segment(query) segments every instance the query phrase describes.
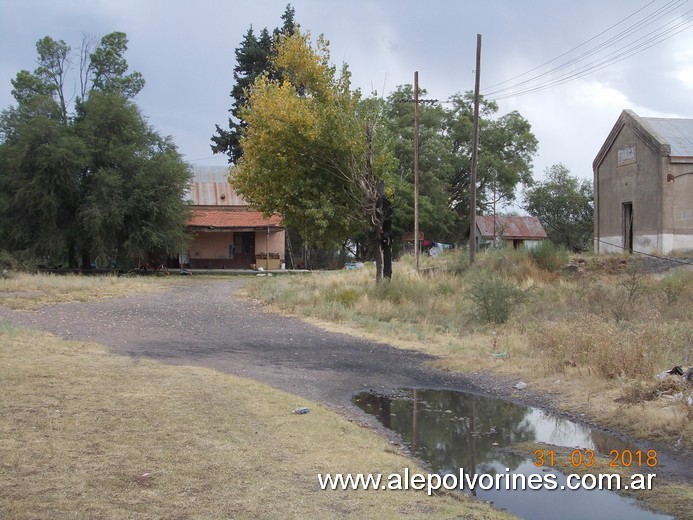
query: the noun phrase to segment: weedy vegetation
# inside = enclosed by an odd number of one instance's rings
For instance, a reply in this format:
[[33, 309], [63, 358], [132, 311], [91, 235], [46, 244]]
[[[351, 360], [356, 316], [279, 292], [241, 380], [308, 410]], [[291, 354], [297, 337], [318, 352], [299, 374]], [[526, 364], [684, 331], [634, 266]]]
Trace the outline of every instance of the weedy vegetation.
[[311, 319], [330, 329], [342, 329], [371, 338], [436, 355], [434, 366], [448, 370], [474, 372], [490, 371], [513, 382], [520, 378], [529, 383], [531, 389], [553, 395], [558, 406], [642, 438], [672, 441], [693, 449], [693, 406], [688, 405], [693, 385], [670, 386], [655, 379], [655, 375], [675, 366], [689, 367], [693, 362], [693, 271], [683, 266], [662, 275], [648, 273], [646, 265], [632, 255], [570, 256], [566, 251], [548, 244], [532, 251], [494, 250], [480, 253], [471, 269], [465, 254], [449, 254], [435, 258], [425, 258], [418, 273], [410, 256], [397, 261], [392, 281], [375, 284], [370, 269], [315, 273], [304, 277], [289, 277], [258, 281], [247, 288], [248, 294], [278, 310]]
[[37, 274], [18, 271], [5, 271], [4, 275], [0, 277], [0, 305], [8, 308], [25, 310], [34, 309], [42, 305], [72, 302], [85, 302], [103, 298], [120, 297], [133, 293], [142, 292], [160, 291], [174, 283], [180, 283], [179, 278], [169, 277], [115, 276], [55, 275], [41, 273]]

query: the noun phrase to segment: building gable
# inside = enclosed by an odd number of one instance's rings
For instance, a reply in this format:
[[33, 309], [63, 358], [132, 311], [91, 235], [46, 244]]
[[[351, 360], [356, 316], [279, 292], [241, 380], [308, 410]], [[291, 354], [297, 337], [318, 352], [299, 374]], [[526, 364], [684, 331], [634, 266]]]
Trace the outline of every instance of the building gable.
[[[596, 172], [607, 156], [616, 142], [618, 137], [626, 126], [633, 132], [638, 140], [646, 145], [656, 154], [662, 156], [668, 156], [671, 152], [671, 147], [662, 136], [659, 135], [648, 123], [646, 118], [641, 118], [632, 111], [625, 109], [621, 114], [601, 148], [593, 162], [593, 170]], [[631, 151], [625, 146], [622, 150], [618, 150], [619, 156], [619, 162], [624, 163], [630, 160], [627, 154], [632, 153], [633, 163], [636, 159], [635, 150]]]

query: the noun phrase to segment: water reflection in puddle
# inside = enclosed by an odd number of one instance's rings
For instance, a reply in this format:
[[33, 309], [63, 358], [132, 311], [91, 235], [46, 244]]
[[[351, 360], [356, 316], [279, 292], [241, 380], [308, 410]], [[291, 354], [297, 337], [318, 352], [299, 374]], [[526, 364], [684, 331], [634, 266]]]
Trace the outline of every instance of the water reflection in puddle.
[[[530, 460], [505, 448], [523, 442], [540, 442], [564, 447], [588, 449], [608, 454], [610, 450], [637, 449], [610, 435], [535, 409], [488, 397], [447, 390], [407, 389], [393, 396], [386, 396], [365, 392], [354, 397], [354, 403], [366, 412], [375, 416], [386, 427], [398, 433], [417, 456], [429, 463], [433, 471], [439, 474], [459, 474], [461, 468], [467, 474], [538, 474], [543, 472]], [[557, 518], [568, 519], [628, 518], [634, 520], [671, 518], [639, 508], [634, 501], [609, 491], [589, 490], [560, 490], [566, 483], [566, 478], [560, 471], [550, 470], [556, 476], [557, 490], [520, 490], [516, 491], [475, 489], [475, 495], [517, 515], [529, 519]]]

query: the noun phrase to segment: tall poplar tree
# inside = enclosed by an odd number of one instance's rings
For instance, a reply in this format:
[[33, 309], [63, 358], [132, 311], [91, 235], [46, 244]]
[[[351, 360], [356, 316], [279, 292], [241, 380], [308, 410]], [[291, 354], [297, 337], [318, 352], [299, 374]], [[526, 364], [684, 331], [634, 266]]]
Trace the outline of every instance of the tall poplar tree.
[[376, 258], [376, 281], [383, 278], [383, 244], [386, 206], [382, 198], [385, 192], [384, 182], [394, 169], [395, 159], [389, 152], [387, 136], [383, 123], [383, 106], [378, 100], [362, 100], [359, 91], [351, 91], [348, 68], [344, 65], [339, 73], [330, 63], [328, 42], [318, 37], [316, 49], [312, 45], [309, 37], [296, 30], [293, 35], [284, 35], [279, 38], [274, 66], [283, 72], [282, 80], [273, 80], [266, 75], [258, 78], [251, 89], [248, 102], [241, 113], [248, 126], [241, 140], [243, 155], [232, 171], [231, 183], [246, 200], [267, 214], [280, 213], [286, 224], [296, 227], [310, 244], [327, 247], [334, 246], [351, 234], [370, 230]]

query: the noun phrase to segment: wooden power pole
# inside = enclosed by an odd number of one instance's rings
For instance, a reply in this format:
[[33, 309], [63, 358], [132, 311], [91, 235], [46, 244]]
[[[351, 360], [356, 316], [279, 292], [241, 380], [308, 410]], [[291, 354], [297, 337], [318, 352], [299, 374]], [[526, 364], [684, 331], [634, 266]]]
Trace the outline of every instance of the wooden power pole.
[[419, 270], [419, 256], [420, 251], [419, 236], [419, 98], [418, 75], [418, 71], [415, 71], [414, 76], [414, 234], [415, 256], [415, 268], [418, 273]]
[[479, 125], [479, 101], [480, 79], [481, 53], [481, 34], [477, 34], [476, 58], [474, 104], [473, 139], [472, 157], [470, 187], [471, 194], [470, 201], [470, 264], [475, 263], [476, 253], [476, 192], [478, 159]]

